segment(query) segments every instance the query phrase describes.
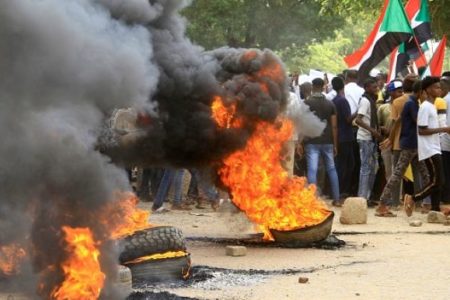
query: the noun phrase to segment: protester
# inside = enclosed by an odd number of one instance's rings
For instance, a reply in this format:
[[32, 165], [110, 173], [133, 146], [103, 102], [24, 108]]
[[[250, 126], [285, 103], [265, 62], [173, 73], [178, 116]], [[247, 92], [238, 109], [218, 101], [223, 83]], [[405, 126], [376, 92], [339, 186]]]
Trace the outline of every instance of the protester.
[[[445, 180], [442, 202], [446, 203], [450, 203], [450, 134], [441, 134], [440, 138], [444, 170]], [[446, 103], [447, 108], [446, 113], [446, 126], [450, 126], [450, 77], [444, 76], [441, 79], [441, 87], [443, 91], [443, 96]]]
[[286, 111], [286, 117], [293, 121], [294, 126], [293, 133], [291, 137], [283, 146], [283, 153], [281, 161], [283, 167], [288, 173], [289, 177], [292, 177], [294, 174], [294, 165], [295, 153], [296, 145], [298, 141], [298, 131], [295, 120], [297, 116], [294, 114], [298, 113], [300, 104], [298, 99], [295, 93], [291, 92], [289, 94], [287, 106]]
[[437, 97], [441, 96], [440, 78], [427, 76], [422, 82], [422, 88], [426, 93], [426, 99], [419, 108], [417, 121], [418, 129], [418, 151], [419, 161], [425, 161], [430, 178], [429, 183], [423, 187], [420, 191], [414, 193], [414, 195], [405, 195], [405, 212], [410, 217], [415, 208], [415, 202], [423, 199], [428, 196], [431, 196], [431, 210], [436, 211], [440, 211], [440, 206], [441, 194], [444, 182], [444, 173], [442, 162], [439, 133], [450, 133], [450, 127], [439, 127], [438, 116], [434, 103]]
[[349, 104], [351, 111], [352, 114], [354, 114], [358, 111], [359, 102], [361, 98], [364, 93], [364, 89], [360, 87], [357, 83], [358, 79], [358, 72], [355, 70], [347, 70], [345, 74], [346, 74], [346, 78], [345, 79], [346, 83], [344, 91], [345, 95], [345, 97], [347, 100]]
[[345, 96], [344, 89], [345, 85], [343, 79], [339, 77], [332, 78], [332, 86], [337, 95], [332, 101], [336, 108], [337, 119], [338, 123], [338, 152], [336, 158], [336, 166], [338, 175], [341, 198], [342, 200], [351, 195], [351, 181], [347, 179], [352, 178], [352, 173], [354, 169], [355, 161], [353, 147], [354, 138], [352, 126], [353, 116], [350, 111], [350, 107]]
[[300, 87], [299, 92], [300, 90], [300, 100], [307, 100], [311, 96], [312, 90], [312, 86], [310, 82], [305, 82], [301, 84]]
[[[399, 158], [401, 149], [400, 146], [400, 136], [402, 125], [402, 120], [401, 116], [405, 104], [408, 100], [412, 93], [412, 87], [414, 83], [417, 79], [417, 75], [413, 74], [409, 74], [405, 76], [402, 85], [402, 90], [397, 93], [391, 95], [392, 102], [391, 115], [391, 120], [392, 120], [389, 137], [392, 148], [392, 163], [393, 169], [397, 165]], [[391, 193], [392, 199], [392, 205], [398, 207], [400, 204], [400, 199], [402, 194], [401, 183], [400, 185], [394, 186]]]
[[365, 91], [359, 102], [358, 114], [355, 122], [359, 127], [357, 135], [357, 139], [359, 146], [360, 159], [361, 163], [359, 181], [358, 196], [366, 199], [370, 207], [374, 205], [370, 200], [370, 198], [378, 168], [378, 156], [377, 143], [381, 141], [382, 137], [379, 130], [376, 107], [376, 101], [378, 93], [378, 87], [375, 79], [370, 78], [365, 81], [364, 86]]
[[[417, 116], [419, 108], [420, 97], [422, 90], [421, 81], [417, 79], [413, 86], [413, 92], [404, 106], [401, 117], [402, 121], [402, 125], [400, 137], [400, 146], [401, 150], [398, 161], [393, 171], [392, 175], [385, 186], [380, 199], [380, 203], [376, 210], [375, 215], [379, 217], [393, 217], [397, 216], [389, 209], [393, 205], [391, 200], [393, 191], [400, 186], [402, 178], [409, 164], [411, 164], [414, 176], [414, 181], [417, 182], [421, 179], [427, 185], [429, 180], [427, 168], [426, 167], [423, 161], [419, 162], [417, 154]], [[414, 184], [414, 190], [419, 192], [420, 186]], [[388, 143], [391, 141], [387, 140], [383, 143]]]
[[384, 104], [384, 94], [386, 86], [387, 78], [387, 74], [385, 73], [380, 73], [378, 74], [377, 74], [376, 78], [379, 90], [378, 96], [377, 99], [377, 107], [378, 107], [383, 104]]
[[326, 126], [321, 136], [314, 138], [309, 138], [304, 140], [307, 165], [307, 172], [308, 182], [312, 184], [317, 184], [317, 173], [319, 161], [319, 157], [323, 158], [327, 173], [330, 181], [333, 203], [333, 205], [340, 206], [339, 182], [334, 161], [334, 157], [337, 153], [337, 125], [336, 110], [333, 103], [327, 100], [323, 94], [324, 80], [320, 78], [317, 78], [312, 81], [312, 96], [304, 102], [309, 106], [312, 112], [316, 114], [319, 119], [326, 123]]
[[[401, 81], [395, 80], [387, 85], [386, 89], [389, 94], [389, 98], [387, 99], [387, 103], [382, 104], [378, 107], [377, 114], [380, 130], [383, 137], [388, 137], [390, 132], [392, 120], [391, 117], [391, 109], [393, 102], [392, 100], [400, 97], [403, 93], [403, 86]], [[393, 168], [392, 157], [392, 149], [388, 148], [381, 149], [381, 154], [384, 166], [385, 179], [388, 181], [392, 173]]]
[[[344, 91], [345, 97], [350, 107], [351, 114], [356, 118], [358, 107], [359, 102], [361, 98], [364, 93], [364, 89], [360, 87], [357, 83], [358, 79], [358, 72], [355, 70], [344, 70], [343, 74], [344, 74], [346, 84]], [[358, 128], [355, 124], [353, 127], [354, 138], [353, 147], [353, 151], [355, 154], [355, 163], [351, 178], [349, 179], [351, 183], [351, 195], [357, 195], [359, 187], [358, 188], [359, 182], [360, 160], [358, 153], [359, 153], [359, 146], [357, 140], [357, 136]]]

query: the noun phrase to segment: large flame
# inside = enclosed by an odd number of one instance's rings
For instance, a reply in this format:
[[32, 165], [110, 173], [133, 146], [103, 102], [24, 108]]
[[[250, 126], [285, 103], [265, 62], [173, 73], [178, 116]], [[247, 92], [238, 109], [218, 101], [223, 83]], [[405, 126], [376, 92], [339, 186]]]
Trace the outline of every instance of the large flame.
[[[318, 224], [330, 215], [327, 205], [316, 196], [316, 186], [308, 185], [305, 178], [295, 177], [290, 179], [288, 174], [282, 167], [280, 157], [283, 145], [293, 135], [293, 124], [288, 119], [279, 118], [273, 123], [262, 121], [258, 122], [244, 149], [231, 154], [223, 160], [223, 164], [219, 171], [219, 175], [223, 184], [230, 189], [233, 202], [254, 222], [261, 226], [265, 234], [265, 239], [272, 239], [269, 229], [285, 231], [297, 229]], [[279, 62], [275, 60], [267, 60], [260, 68], [249, 76], [252, 81], [260, 84], [261, 91], [268, 93], [268, 80], [282, 85], [285, 79], [284, 71]], [[240, 123], [234, 122], [236, 115], [236, 108], [235, 104], [224, 105], [224, 101], [220, 96], [215, 96], [212, 103], [212, 117], [220, 128], [232, 128], [239, 127]], [[247, 63], [258, 55], [255, 51], [249, 50], [242, 57], [242, 62]]]
[[0, 246], [0, 272], [6, 275], [12, 275], [16, 274], [20, 272], [20, 264], [26, 256], [26, 252], [22, 247], [17, 244], [13, 244], [5, 246]]
[[284, 142], [288, 140], [292, 133], [292, 123], [286, 120], [282, 120], [276, 124], [262, 122], [258, 124], [256, 129], [245, 148], [232, 154], [225, 159], [219, 173], [222, 182], [230, 189], [233, 202], [248, 215], [253, 222], [262, 225], [267, 239], [271, 238], [268, 229], [273, 229], [286, 231], [318, 224], [331, 214], [325, 203], [316, 197], [316, 186], [307, 184], [306, 179], [298, 177], [289, 178], [287, 173], [282, 167], [280, 161], [280, 153]]
[[64, 300], [70, 299], [89, 300], [94, 300], [98, 298], [103, 287], [105, 279], [105, 275], [101, 270], [99, 260], [100, 252], [98, 249], [98, 243], [94, 239], [90, 228], [73, 228], [65, 226], [62, 229], [65, 234], [65, 240], [67, 244], [66, 250], [68, 254], [66, 261], [61, 265], [65, 276], [63, 283], [52, 292], [51, 299]]
[[110, 231], [110, 237], [113, 239], [117, 239], [124, 236], [132, 234], [136, 231], [146, 229], [153, 226], [149, 223], [150, 211], [140, 209], [137, 207], [138, 197], [132, 193], [119, 192], [121, 193], [117, 193], [120, 200], [111, 203], [105, 210], [102, 218], [105, 224]]

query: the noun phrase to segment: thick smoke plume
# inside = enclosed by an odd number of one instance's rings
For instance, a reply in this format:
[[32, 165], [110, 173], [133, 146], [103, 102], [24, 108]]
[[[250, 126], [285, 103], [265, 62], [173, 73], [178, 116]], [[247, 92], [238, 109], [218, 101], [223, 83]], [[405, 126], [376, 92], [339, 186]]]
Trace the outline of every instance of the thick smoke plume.
[[[89, 227], [100, 241], [108, 231], [97, 217], [108, 203], [117, 201], [117, 191], [131, 190], [124, 171], [111, 162], [111, 158], [100, 153], [99, 148], [120, 163], [169, 164], [181, 166], [213, 164], [227, 154], [243, 146], [258, 120], [274, 121], [286, 105], [287, 85], [285, 76], [275, 81], [265, 76], [253, 77], [264, 66], [283, 65], [270, 51], [252, 51], [223, 48], [208, 53], [185, 38], [186, 21], [178, 14], [190, 1], [172, 0], [70, 0], [16, 0], [0, 2], [0, 135], [2, 139], [0, 150], [0, 246], [15, 243], [26, 245], [29, 258], [16, 285], [35, 299], [38, 295], [46, 299], [63, 278], [59, 267], [67, 254], [63, 250], [62, 226]], [[122, 137], [102, 125], [114, 109], [129, 107], [150, 116], [150, 124], [132, 135], [132, 144], [123, 144]], [[237, 105], [237, 114], [245, 121], [241, 129], [220, 130], [211, 118], [210, 106], [215, 95]], [[105, 299], [122, 299], [109, 280], [115, 277], [116, 252], [111, 242], [102, 244], [102, 265], [108, 280], [101, 296]], [[7, 285], [16, 284], [13, 278]]]
[[[94, 1], [82, 0], [72, 1], [46, 0], [38, 1], [17, 0], [0, 2], [0, 134], [2, 138], [0, 149], [0, 246], [16, 242], [33, 245], [27, 251], [31, 257], [31, 266], [22, 268], [28, 281], [22, 279], [16, 283], [23, 290], [27, 290], [35, 298], [38, 281], [44, 284], [39, 295], [47, 299], [52, 290], [62, 279], [60, 270], [48, 271], [49, 267], [59, 265], [64, 258], [61, 240], [61, 226], [91, 227], [97, 236], [102, 236], [103, 230], [90, 214], [102, 208], [107, 202], [112, 201], [116, 190], [129, 190], [129, 185], [123, 171], [108, 162], [107, 158], [93, 150], [97, 137], [96, 132], [106, 114], [115, 108], [132, 106], [151, 109], [148, 99], [154, 94], [159, 76], [157, 65], [151, 63], [152, 55], [151, 36], [146, 28], [135, 24], [131, 26], [112, 18], [106, 9]], [[113, 299], [114, 290], [106, 286], [104, 292], [106, 298]], [[104, 258], [106, 265], [112, 265], [113, 259]], [[113, 253], [112, 249], [105, 249], [104, 253]], [[41, 274], [37, 278], [30, 274]]]

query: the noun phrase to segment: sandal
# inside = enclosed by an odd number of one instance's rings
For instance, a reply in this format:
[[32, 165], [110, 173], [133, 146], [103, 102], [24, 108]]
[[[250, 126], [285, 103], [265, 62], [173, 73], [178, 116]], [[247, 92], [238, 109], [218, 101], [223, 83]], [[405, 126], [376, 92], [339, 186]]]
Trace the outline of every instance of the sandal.
[[404, 200], [404, 209], [407, 216], [410, 217], [413, 213], [415, 209], [415, 202], [410, 195], [405, 195]]
[[377, 212], [376, 211], [375, 216], [380, 217], [396, 217], [398, 216], [390, 211], [385, 211], [387, 212]]

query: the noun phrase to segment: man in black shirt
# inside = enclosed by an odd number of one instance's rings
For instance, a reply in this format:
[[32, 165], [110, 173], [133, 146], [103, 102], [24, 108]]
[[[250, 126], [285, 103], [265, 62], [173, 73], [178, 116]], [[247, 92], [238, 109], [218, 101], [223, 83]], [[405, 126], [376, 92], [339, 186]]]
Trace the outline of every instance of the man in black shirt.
[[351, 114], [351, 110], [345, 95], [344, 90], [345, 84], [343, 79], [339, 77], [332, 78], [332, 86], [338, 95], [331, 101], [335, 104], [338, 126], [338, 153], [336, 157], [336, 163], [340, 189], [341, 199], [348, 197], [351, 193], [351, 180], [355, 166], [355, 159], [353, 143], [355, 139], [354, 136], [352, 122], [355, 116]]
[[334, 104], [326, 99], [323, 93], [324, 84], [324, 80], [317, 78], [312, 81], [312, 96], [307, 100], [305, 102], [321, 121], [326, 123], [326, 126], [321, 136], [304, 140], [307, 165], [307, 177], [310, 184], [317, 184], [317, 173], [319, 158], [319, 156], [322, 156], [331, 185], [333, 204], [339, 206], [340, 202], [339, 183], [334, 161], [334, 157], [337, 153], [337, 123], [336, 110]]

